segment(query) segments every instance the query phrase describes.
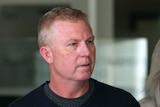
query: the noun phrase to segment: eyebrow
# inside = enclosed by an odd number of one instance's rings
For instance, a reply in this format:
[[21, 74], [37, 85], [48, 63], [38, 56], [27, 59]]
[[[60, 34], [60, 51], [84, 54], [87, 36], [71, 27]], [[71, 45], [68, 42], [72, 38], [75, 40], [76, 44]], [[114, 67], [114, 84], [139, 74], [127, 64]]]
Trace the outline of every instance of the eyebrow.
[[[79, 38], [70, 38], [72, 39], [68, 39], [68, 41], [79, 41]], [[94, 39], [94, 36], [89, 36], [86, 40], [90, 39]]]
[[93, 36], [91, 36], [87, 39], [94, 39], [96, 37]]

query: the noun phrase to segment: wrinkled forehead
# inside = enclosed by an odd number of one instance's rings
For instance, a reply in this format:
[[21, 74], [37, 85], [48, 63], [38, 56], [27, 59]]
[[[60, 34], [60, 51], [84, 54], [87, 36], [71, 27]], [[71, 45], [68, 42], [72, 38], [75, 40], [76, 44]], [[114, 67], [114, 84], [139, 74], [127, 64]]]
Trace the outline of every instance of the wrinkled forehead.
[[88, 38], [92, 36], [93, 36], [93, 35], [92, 31], [88, 25], [88, 24], [83, 21], [80, 20], [75, 22], [65, 21], [57, 21], [53, 24], [51, 25], [49, 29], [46, 30], [48, 30], [48, 34], [50, 37], [55, 36], [57, 37], [58, 35], [58, 38], [63, 37], [68, 38], [72, 37], [71, 38], [75, 37], [73, 38], [79, 38], [83, 37], [84, 38]]

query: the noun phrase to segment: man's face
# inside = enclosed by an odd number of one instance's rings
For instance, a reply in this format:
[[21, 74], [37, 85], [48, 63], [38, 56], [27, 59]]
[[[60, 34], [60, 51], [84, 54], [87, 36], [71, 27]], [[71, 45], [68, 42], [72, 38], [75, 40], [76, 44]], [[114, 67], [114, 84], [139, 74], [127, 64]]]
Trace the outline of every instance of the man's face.
[[89, 79], [93, 71], [95, 63], [95, 52], [94, 37], [91, 30], [88, 26], [87, 24], [82, 21], [73, 22], [65, 21], [58, 21], [54, 23], [54, 27], [50, 27], [52, 28], [50, 30], [54, 29], [53, 35], [51, 32], [51, 36], [52, 35], [50, 42], [50, 47], [52, 55], [52, 59], [51, 63], [49, 63], [51, 71], [52, 76], [56, 78], [63, 78], [67, 80], [84, 80]]

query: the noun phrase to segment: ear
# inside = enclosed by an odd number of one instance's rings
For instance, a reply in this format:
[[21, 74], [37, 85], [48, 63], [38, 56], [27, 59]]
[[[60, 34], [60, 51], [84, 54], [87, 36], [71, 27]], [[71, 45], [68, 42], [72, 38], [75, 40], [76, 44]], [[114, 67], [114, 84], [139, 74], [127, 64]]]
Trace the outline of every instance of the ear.
[[46, 46], [42, 46], [39, 51], [40, 51], [40, 53], [41, 55], [48, 64], [52, 63], [53, 57], [52, 56], [52, 52], [50, 48]]

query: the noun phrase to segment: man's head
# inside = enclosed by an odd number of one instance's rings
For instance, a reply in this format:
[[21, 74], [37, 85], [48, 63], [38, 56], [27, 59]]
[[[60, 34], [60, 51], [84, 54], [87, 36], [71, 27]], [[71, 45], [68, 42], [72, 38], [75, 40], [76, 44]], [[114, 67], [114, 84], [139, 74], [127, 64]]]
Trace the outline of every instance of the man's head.
[[[56, 7], [58, 8], [53, 8], [53, 9], [44, 14], [44, 16], [40, 19], [38, 27], [38, 43], [39, 47], [49, 44], [48, 43], [49, 38], [48, 31], [53, 24], [54, 26], [54, 22], [58, 21], [59, 20], [64, 20], [64, 21], [66, 20], [74, 22], [74, 21], [81, 20], [85, 21], [88, 26], [90, 27], [89, 23], [88, 25], [88, 20], [86, 14], [79, 10], [70, 8], [62, 7]], [[54, 30], [53, 28], [52, 30]]]
[[91, 28], [88, 23], [87, 18], [85, 14], [79, 10], [68, 8], [61, 7], [59, 8], [55, 8], [44, 15], [40, 21], [39, 30], [39, 40], [40, 53], [45, 60], [49, 65], [52, 76], [51, 78], [56, 78], [70, 80], [84, 80], [90, 78], [91, 75], [93, 71], [95, 62], [95, 52], [94, 37]]

